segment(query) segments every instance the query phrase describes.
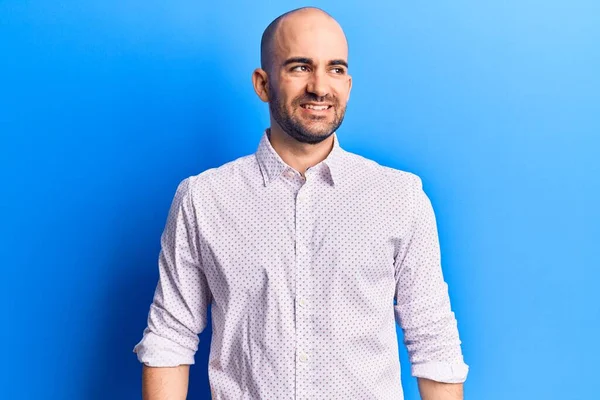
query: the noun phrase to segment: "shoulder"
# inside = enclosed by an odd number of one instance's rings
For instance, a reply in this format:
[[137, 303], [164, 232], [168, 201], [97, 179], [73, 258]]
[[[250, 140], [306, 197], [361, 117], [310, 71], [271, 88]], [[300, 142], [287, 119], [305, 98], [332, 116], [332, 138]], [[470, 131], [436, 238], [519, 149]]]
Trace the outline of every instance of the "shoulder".
[[189, 176], [181, 180], [178, 185], [177, 191], [198, 194], [205, 192], [212, 189], [219, 189], [224, 190], [235, 187], [236, 181], [241, 180], [250, 171], [257, 168], [256, 163], [256, 157], [252, 154], [242, 156], [216, 167], [209, 168], [197, 174]]
[[373, 182], [380, 181], [384, 184], [395, 189], [406, 189], [410, 191], [418, 190], [422, 188], [422, 179], [415, 173], [395, 168], [381, 164], [374, 160], [352, 152], [344, 151], [344, 164], [353, 172], [355, 176], [361, 176], [366, 179]]

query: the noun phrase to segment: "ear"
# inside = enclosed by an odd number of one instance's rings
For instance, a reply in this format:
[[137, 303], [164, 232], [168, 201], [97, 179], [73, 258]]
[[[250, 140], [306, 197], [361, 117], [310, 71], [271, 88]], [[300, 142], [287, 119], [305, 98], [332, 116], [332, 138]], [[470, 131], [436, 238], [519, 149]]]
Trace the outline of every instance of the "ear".
[[352, 87], [352, 78], [349, 74], [348, 77], [348, 95], [347, 100], [348, 102], [350, 98], [350, 94]]
[[269, 102], [268, 83], [268, 77], [267, 72], [260, 68], [258, 68], [253, 71], [252, 77], [252, 81], [254, 89], [259, 98], [264, 102]]

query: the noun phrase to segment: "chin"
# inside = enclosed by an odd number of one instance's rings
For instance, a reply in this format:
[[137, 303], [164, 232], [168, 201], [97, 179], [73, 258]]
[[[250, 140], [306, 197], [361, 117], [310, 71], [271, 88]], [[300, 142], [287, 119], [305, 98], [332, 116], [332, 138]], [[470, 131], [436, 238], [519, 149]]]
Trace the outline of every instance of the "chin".
[[326, 130], [317, 130], [319, 131], [311, 130], [307, 130], [307, 132], [310, 132], [310, 135], [316, 138], [325, 138], [329, 136], [334, 132], [328, 129]]

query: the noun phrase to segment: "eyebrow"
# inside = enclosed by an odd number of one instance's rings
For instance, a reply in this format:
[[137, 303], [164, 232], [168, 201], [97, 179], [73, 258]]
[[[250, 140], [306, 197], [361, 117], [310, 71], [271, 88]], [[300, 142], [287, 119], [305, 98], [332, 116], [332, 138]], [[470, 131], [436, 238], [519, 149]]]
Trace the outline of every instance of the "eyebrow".
[[[286, 59], [282, 65], [282, 66], [286, 66], [290, 64], [296, 63], [309, 64], [313, 64], [313, 60], [311, 58], [301, 57], [291, 57], [293, 58]], [[327, 65], [330, 66], [340, 65], [344, 66], [348, 69], [348, 64], [345, 60], [341, 59], [333, 59], [335, 60], [330, 60]]]

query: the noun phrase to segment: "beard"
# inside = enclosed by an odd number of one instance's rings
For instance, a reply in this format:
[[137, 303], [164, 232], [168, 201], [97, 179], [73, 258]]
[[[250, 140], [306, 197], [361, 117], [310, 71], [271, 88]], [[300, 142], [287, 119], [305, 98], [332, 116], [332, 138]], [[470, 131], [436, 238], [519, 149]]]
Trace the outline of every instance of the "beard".
[[272, 96], [269, 102], [269, 107], [272, 117], [287, 134], [299, 142], [314, 144], [319, 143], [331, 136], [339, 127], [343, 121], [345, 113], [345, 106], [342, 108], [336, 98], [327, 97], [322, 99], [311, 93], [298, 97], [291, 103], [294, 111], [299, 108], [301, 103], [312, 101], [313, 102], [326, 101], [332, 103], [334, 117], [332, 122], [326, 122], [321, 118], [315, 118], [313, 124], [309, 121], [303, 121], [297, 116], [289, 112], [279, 95], [269, 83], [269, 92]]

